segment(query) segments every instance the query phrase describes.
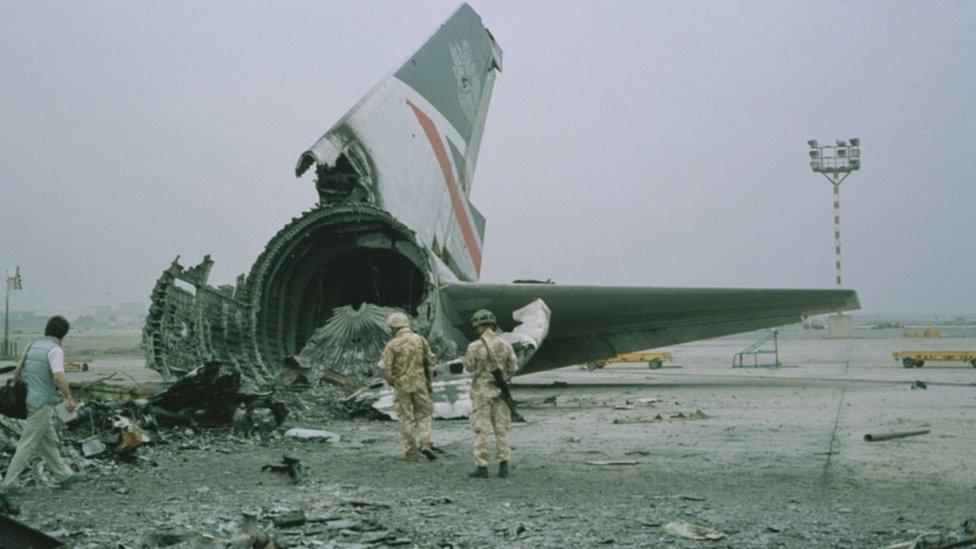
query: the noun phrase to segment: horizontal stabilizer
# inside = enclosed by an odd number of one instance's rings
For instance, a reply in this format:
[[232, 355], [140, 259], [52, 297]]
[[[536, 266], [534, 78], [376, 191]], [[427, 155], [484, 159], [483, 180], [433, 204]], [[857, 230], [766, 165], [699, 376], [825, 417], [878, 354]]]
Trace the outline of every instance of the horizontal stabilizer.
[[502, 285], [459, 283], [444, 287], [443, 295], [451, 315], [451, 323], [469, 337], [468, 317], [478, 309], [487, 308], [495, 313], [504, 329], [512, 328], [511, 312], [536, 299], [542, 299], [552, 311], [548, 339], [522, 373], [528, 373], [613, 357], [619, 354], [800, 322], [803, 316], [859, 309], [858, 299], [854, 290], [687, 288], [564, 286], [549, 284], [524, 284]]

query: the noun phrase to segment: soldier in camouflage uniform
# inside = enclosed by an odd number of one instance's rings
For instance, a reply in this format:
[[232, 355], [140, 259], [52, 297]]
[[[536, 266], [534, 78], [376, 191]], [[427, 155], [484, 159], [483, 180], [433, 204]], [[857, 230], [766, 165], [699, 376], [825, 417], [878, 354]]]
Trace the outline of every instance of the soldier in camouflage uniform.
[[406, 450], [404, 457], [408, 460], [416, 460], [417, 450], [414, 428], [415, 421], [421, 444], [421, 451], [431, 462], [437, 458], [432, 450], [431, 431], [433, 408], [431, 382], [436, 361], [425, 338], [410, 329], [408, 317], [402, 313], [392, 313], [386, 321], [393, 337], [384, 348], [379, 364], [381, 375], [395, 389], [394, 404]]
[[490, 311], [482, 309], [475, 313], [472, 318], [472, 325], [478, 332], [479, 338], [469, 345], [463, 361], [465, 371], [472, 374], [470, 393], [473, 408], [470, 420], [475, 432], [474, 453], [477, 468], [468, 475], [473, 478], [488, 478], [489, 449], [488, 436], [490, 431], [494, 432], [499, 463], [498, 477], [508, 477], [508, 463], [511, 453], [508, 442], [508, 427], [510, 423], [511, 412], [495, 382], [493, 371], [499, 368], [505, 379], [511, 376], [518, 370], [518, 362], [512, 346], [493, 332], [497, 327], [494, 315]]

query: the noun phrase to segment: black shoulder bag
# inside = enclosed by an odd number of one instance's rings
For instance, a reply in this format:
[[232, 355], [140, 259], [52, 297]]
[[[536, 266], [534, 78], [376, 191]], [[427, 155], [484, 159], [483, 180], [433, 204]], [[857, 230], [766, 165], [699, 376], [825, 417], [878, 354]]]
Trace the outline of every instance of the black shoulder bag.
[[22, 370], [26, 362], [27, 353], [30, 349], [29, 345], [14, 375], [0, 388], [0, 414], [16, 419], [26, 419], [27, 415], [26, 399], [27, 393], [27, 386], [21, 379]]

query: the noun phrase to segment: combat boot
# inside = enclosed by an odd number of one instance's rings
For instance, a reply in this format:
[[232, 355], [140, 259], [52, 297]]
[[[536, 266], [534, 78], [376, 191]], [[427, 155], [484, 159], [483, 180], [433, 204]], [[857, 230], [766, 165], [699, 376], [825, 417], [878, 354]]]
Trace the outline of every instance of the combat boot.
[[508, 465], [508, 461], [503, 461], [499, 463], [498, 472], [498, 476], [501, 478], [508, 478], [509, 474]]
[[431, 448], [423, 448], [421, 451], [424, 455], [429, 461], [435, 461], [437, 458], [435, 454]]
[[416, 461], [418, 457], [416, 450], [407, 450], [404, 455], [404, 460], [409, 461]]
[[471, 478], [489, 478], [489, 472], [487, 467], [478, 467], [473, 471], [469, 472], [468, 475]]
[[18, 515], [20, 512], [19, 508], [10, 497], [10, 493], [9, 490], [5, 491], [0, 488], [0, 515]]

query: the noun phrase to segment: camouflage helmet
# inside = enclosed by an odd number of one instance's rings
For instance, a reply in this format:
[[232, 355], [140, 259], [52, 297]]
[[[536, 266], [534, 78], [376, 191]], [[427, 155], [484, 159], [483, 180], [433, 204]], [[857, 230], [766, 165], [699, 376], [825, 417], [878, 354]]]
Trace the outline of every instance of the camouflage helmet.
[[400, 312], [396, 312], [389, 315], [386, 322], [388, 327], [392, 330], [396, 330], [409, 327], [409, 319], [406, 314]]
[[496, 319], [493, 313], [486, 309], [481, 309], [475, 312], [471, 318], [472, 327], [476, 327], [485, 325], [490, 326], [496, 326]]

